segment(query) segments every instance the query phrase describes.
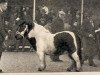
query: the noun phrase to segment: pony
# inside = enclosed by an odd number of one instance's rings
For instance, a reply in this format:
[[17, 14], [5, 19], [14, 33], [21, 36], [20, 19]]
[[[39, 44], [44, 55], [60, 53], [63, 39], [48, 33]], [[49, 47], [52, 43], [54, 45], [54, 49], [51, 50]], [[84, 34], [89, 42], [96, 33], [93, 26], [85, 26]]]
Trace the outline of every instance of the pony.
[[18, 40], [22, 38], [26, 38], [30, 43], [36, 51], [36, 52], [38, 55], [40, 61], [40, 65], [38, 69], [38, 71], [43, 71], [46, 67], [46, 63], [45, 56], [48, 55], [58, 55], [58, 54], [60, 55], [64, 53], [66, 51], [68, 51], [69, 58], [72, 60], [72, 64], [67, 68], [67, 71], [78, 71], [78, 72], [82, 70], [82, 59], [81, 54], [82, 56], [81, 49], [81, 42], [79, 37], [73, 32], [69, 31], [65, 31], [59, 32], [54, 34], [50, 33], [51, 32], [43, 27], [43, 26], [36, 23], [32, 21], [21, 21], [18, 25], [18, 27], [16, 31], [16, 36], [14, 37]]

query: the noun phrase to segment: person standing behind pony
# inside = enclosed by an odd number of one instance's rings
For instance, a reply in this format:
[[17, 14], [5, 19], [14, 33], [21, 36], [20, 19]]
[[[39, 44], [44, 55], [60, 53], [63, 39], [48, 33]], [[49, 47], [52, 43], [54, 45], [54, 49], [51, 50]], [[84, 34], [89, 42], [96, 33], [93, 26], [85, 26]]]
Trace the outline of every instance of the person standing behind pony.
[[82, 32], [82, 42], [83, 48], [82, 52], [83, 56], [83, 61], [88, 60], [90, 66], [96, 67], [96, 66], [93, 60], [95, 55], [97, 55], [98, 51], [97, 43], [96, 39], [95, 30], [95, 26], [92, 19], [91, 18], [93, 17], [89, 16], [87, 15], [89, 14], [85, 14], [84, 21], [83, 19]]
[[98, 58], [100, 61], [100, 24], [99, 24], [96, 30], [95, 30], [97, 43], [99, 51], [98, 49]]

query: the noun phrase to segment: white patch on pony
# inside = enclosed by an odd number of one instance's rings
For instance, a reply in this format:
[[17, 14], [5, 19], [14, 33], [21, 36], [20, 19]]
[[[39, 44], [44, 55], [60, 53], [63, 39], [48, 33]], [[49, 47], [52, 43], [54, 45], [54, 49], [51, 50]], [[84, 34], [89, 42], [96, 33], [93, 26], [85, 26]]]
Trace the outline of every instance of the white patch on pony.
[[75, 51], [72, 55], [73, 58], [76, 62], [77, 70], [80, 70], [81, 66], [80, 60], [77, 54], [77, 51]]
[[37, 44], [36, 42], [37, 50], [40, 51], [45, 52], [47, 54], [52, 54], [50, 53], [54, 52], [55, 48], [54, 43], [54, 38], [53, 34], [52, 34], [46, 29], [42, 26], [35, 23], [34, 24], [34, 28], [29, 32], [28, 37], [30, 38], [35, 37]]

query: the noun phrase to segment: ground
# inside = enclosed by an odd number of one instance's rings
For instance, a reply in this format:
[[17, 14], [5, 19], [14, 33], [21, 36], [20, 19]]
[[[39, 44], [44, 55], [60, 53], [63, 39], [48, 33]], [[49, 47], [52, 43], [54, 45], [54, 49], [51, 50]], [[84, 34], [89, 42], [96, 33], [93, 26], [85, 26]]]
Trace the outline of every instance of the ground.
[[[1, 61], [1, 65], [0, 65], [3, 71], [3, 73], [37, 73], [40, 71], [37, 71], [39, 64], [39, 60], [37, 54], [34, 52], [3, 52], [2, 58]], [[44, 72], [48, 73], [49, 72], [66, 72], [66, 69], [70, 64], [71, 63], [70, 60], [67, 55], [63, 54], [65, 55], [60, 56], [60, 59], [64, 61], [62, 62], [52, 62], [50, 58], [49, 57], [49, 56], [46, 57], [47, 65], [46, 69], [42, 72]], [[87, 60], [83, 66], [83, 72], [92, 72], [90, 71], [95, 72], [99, 72], [100, 70], [100, 59], [99, 61], [96, 57], [96, 59], [94, 59], [96, 64], [97, 64], [98, 67], [94, 67], [88, 66]]]

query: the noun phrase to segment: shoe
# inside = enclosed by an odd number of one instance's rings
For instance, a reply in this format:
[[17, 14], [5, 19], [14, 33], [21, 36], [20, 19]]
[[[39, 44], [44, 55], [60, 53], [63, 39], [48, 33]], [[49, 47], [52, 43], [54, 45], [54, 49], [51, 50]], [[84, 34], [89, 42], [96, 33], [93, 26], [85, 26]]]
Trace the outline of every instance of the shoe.
[[2, 72], [2, 69], [0, 69], [0, 72]]

